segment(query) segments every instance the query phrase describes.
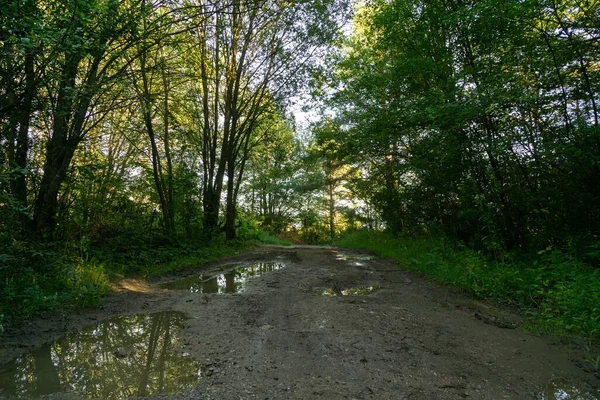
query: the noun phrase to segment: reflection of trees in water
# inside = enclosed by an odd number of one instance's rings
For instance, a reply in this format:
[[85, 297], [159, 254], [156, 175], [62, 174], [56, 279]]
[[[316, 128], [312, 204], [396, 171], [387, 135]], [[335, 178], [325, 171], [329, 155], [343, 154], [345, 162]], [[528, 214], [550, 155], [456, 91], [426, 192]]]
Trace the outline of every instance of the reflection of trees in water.
[[583, 389], [578, 387], [567, 380], [558, 378], [551, 381], [544, 386], [539, 396], [543, 400], [561, 400], [565, 399], [582, 400], [598, 400], [600, 397], [597, 397], [600, 393], [597, 392], [593, 394], [588, 393]]
[[[91, 326], [17, 359], [0, 372], [0, 387], [5, 388], [1, 394], [21, 398], [34, 398], [41, 395], [59, 392], [74, 391], [90, 398], [116, 399], [131, 396], [146, 396], [166, 391], [170, 392], [184, 389], [197, 381], [197, 362], [183, 357], [173, 351], [181, 346], [177, 336], [182, 329], [183, 313], [163, 312], [157, 314], [128, 316], [101, 322], [97, 325]], [[128, 357], [119, 358], [113, 352], [122, 353]]]
[[283, 268], [286, 264], [278, 262], [260, 262], [247, 265], [215, 276], [211, 275], [200, 275], [163, 285], [164, 288], [178, 290], [188, 290], [194, 293], [202, 293], [206, 294], [219, 293], [236, 293], [241, 292], [245, 289], [245, 285], [249, 279]]
[[274, 271], [284, 267], [284, 263], [270, 262], [257, 262], [234, 270], [223, 274], [215, 278], [217, 280], [219, 288], [218, 293], [234, 293], [243, 291], [245, 285], [249, 279], [260, 276], [266, 273]]

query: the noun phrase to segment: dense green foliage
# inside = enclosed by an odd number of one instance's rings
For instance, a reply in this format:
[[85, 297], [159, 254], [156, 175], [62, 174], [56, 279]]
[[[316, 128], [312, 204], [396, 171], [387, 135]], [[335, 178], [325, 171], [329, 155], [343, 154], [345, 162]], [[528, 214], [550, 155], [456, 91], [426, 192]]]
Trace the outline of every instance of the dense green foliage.
[[516, 307], [528, 317], [528, 327], [542, 332], [565, 335], [576, 335], [600, 340], [600, 270], [578, 261], [570, 255], [548, 248], [535, 256], [501, 260], [490, 260], [480, 253], [463, 246], [457, 246], [447, 240], [435, 239], [429, 237], [399, 236], [378, 232], [359, 231], [343, 237], [338, 243], [343, 246], [368, 250], [382, 257], [393, 259], [403, 266], [432, 278], [438, 282], [456, 287], [477, 298], [488, 299], [507, 306]]
[[343, 238], [342, 245], [365, 248], [394, 259], [437, 280], [463, 289], [475, 296], [515, 306], [532, 315], [536, 328], [556, 333], [600, 337], [600, 150], [599, 108], [600, 60], [599, 4], [591, 1], [461, 1], [381, 0], [358, 5], [352, 35], [339, 47], [322, 79], [316, 81], [315, 92], [335, 114], [324, 119], [315, 130], [317, 141], [327, 143], [327, 133], [335, 132], [335, 150], [322, 153], [339, 167], [357, 171], [343, 182], [366, 210], [375, 209], [375, 214], [362, 213], [362, 226], [388, 231], [384, 234], [359, 232]]
[[598, 3], [591, 1], [445, 1], [396, 0], [369, 2], [358, 8], [353, 34], [336, 55], [330, 77], [329, 106], [334, 108], [346, 162], [364, 172], [362, 178], [354, 183], [354, 191], [379, 210], [387, 228], [393, 231], [440, 231], [472, 246], [497, 254], [510, 249], [538, 251], [550, 245], [568, 246], [586, 260], [597, 265], [600, 228], [600, 127], [599, 123], [600, 41]]
[[341, 244], [369, 249], [447, 284], [461, 288], [475, 296], [515, 306], [532, 315], [535, 327], [550, 332], [600, 338], [600, 126], [599, 122], [600, 58], [599, 3], [591, 1], [464, 1], [378, 0], [357, 6], [353, 32], [332, 57], [331, 66], [316, 86], [316, 92], [336, 114], [321, 121], [318, 131], [336, 132], [336, 151], [324, 156], [359, 172], [345, 182], [354, 195], [375, 211], [382, 221], [363, 215], [363, 226], [388, 230], [389, 234], [359, 233], [345, 237]]

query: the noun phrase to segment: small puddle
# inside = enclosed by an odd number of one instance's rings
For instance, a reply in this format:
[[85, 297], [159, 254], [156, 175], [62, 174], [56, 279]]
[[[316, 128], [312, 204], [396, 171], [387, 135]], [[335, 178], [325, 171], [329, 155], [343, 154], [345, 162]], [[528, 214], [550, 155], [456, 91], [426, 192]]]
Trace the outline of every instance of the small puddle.
[[338, 253], [336, 256], [337, 261], [338, 260], [349, 261], [364, 261], [373, 260], [377, 258], [373, 255], [359, 254], [360, 255], [354, 254]]
[[287, 265], [283, 262], [259, 262], [240, 266], [230, 271], [219, 274], [215, 276], [214, 274], [198, 275], [163, 284], [160, 287], [164, 289], [175, 290], [187, 290], [194, 293], [204, 293], [208, 294], [215, 293], [239, 293], [244, 291], [249, 280], [283, 268]]
[[321, 296], [337, 296], [337, 295], [336, 291], [332, 288], [313, 288], [313, 293], [314, 293]]
[[102, 321], [65, 336], [19, 357], [0, 368], [0, 398], [34, 399], [46, 395], [61, 393], [71, 393], [82, 398], [121, 399], [134, 396], [151, 396], [161, 393], [170, 393], [183, 390], [198, 383], [199, 363], [182, 352], [182, 344], [178, 336], [183, 327], [184, 313], [168, 311], [159, 313], [124, 316]]
[[323, 296], [335, 296], [339, 295], [346, 296], [367, 296], [371, 294], [380, 290], [382, 286], [358, 286], [345, 289], [338, 291], [332, 288], [325, 288], [319, 287], [313, 288], [313, 293]]
[[382, 288], [379, 286], [357, 286], [359, 287], [354, 287], [342, 290], [341, 294], [345, 296], [367, 296], [371, 294], [380, 290]]
[[596, 392], [595, 394], [590, 393], [583, 389], [564, 379], [554, 379], [544, 386], [538, 396], [538, 400], [600, 400], [600, 393]]

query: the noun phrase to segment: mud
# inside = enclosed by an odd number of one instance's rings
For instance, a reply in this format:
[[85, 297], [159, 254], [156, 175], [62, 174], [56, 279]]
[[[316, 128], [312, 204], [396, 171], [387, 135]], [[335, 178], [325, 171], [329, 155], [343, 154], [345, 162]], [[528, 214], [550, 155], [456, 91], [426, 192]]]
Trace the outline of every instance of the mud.
[[[26, 363], [40, 351], [50, 349], [49, 361], [57, 368], [70, 368], [85, 376], [75, 364], [58, 361], [61, 353], [67, 361], [78, 354], [73, 345], [79, 335], [115, 317], [148, 325], [152, 333], [152, 320], [147, 316], [171, 310], [177, 323], [169, 330], [169, 340], [159, 331], [158, 349], [172, 342], [174, 347], [165, 350], [164, 363], [171, 362], [168, 377], [177, 384], [169, 387], [150, 387], [144, 392], [117, 392], [112, 398], [239, 399], [519, 399], [574, 399], [597, 400], [600, 380], [593, 363], [600, 352], [587, 343], [538, 337], [513, 328], [520, 322], [520, 317], [428, 282], [403, 270], [394, 263], [367, 255], [333, 248], [297, 247], [289, 248], [264, 247], [224, 260], [203, 271], [189, 271], [150, 282], [132, 279], [115, 282], [116, 292], [102, 309], [49, 314], [6, 332], [0, 341], [0, 398], [8, 398], [10, 393], [5, 386], [17, 386], [6, 374], [30, 380], [35, 363]], [[134, 336], [108, 347], [89, 345], [89, 350], [126, 366], [93, 375], [104, 382], [142, 373], [149, 351], [141, 330], [130, 328]], [[273, 262], [285, 264], [284, 268], [265, 268], [243, 282], [243, 290], [228, 292], [226, 280], [222, 292], [208, 292], [168, 286], [185, 278], [206, 281], [232, 272], [231, 265]], [[107, 398], [106, 394], [94, 394], [88, 389], [35, 392], [35, 387], [19, 381], [18, 385], [29, 387], [30, 398]], [[326, 296], [316, 294], [315, 287], [338, 294], [346, 291], [347, 295]], [[14, 374], [16, 362], [29, 366]], [[156, 382], [160, 375], [150, 375], [149, 382]], [[70, 374], [60, 369], [61, 378]], [[353, 295], [351, 288], [362, 288]], [[141, 387], [139, 382], [127, 387]]]

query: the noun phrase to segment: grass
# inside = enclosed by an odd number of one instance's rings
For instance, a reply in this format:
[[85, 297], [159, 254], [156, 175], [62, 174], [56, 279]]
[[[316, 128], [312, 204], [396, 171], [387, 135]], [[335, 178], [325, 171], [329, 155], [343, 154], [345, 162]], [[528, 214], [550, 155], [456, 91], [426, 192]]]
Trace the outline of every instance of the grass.
[[200, 248], [193, 251], [188, 251], [174, 256], [168, 261], [151, 265], [144, 269], [144, 276], [149, 277], [177, 271], [197, 266], [199, 267], [221, 258], [236, 254], [250, 249], [256, 245], [257, 241], [253, 241], [235, 240], [237, 241], [217, 243], [210, 246]]
[[19, 320], [25, 319], [45, 311], [61, 308], [80, 307], [96, 307], [100, 304], [103, 297], [111, 291], [107, 272], [103, 264], [95, 260], [87, 261], [82, 259], [49, 253], [44, 256], [44, 266], [42, 271], [37, 271], [30, 267], [21, 269], [17, 274], [3, 274], [0, 286], [0, 333], [6, 327]]
[[291, 246], [293, 243], [286, 239], [279, 236], [276, 236], [268, 232], [264, 231], [261, 231], [256, 239], [260, 244], [274, 245], [287, 246]]
[[37, 244], [23, 242], [14, 244], [2, 255], [6, 259], [8, 267], [0, 267], [0, 334], [7, 327], [18, 321], [26, 319], [45, 311], [57, 309], [96, 307], [102, 304], [103, 298], [111, 291], [109, 282], [112, 278], [132, 275], [150, 277], [195, 267], [200, 267], [220, 258], [240, 253], [260, 244], [286, 245], [291, 244], [259, 229], [249, 229], [241, 232], [240, 239], [230, 242], [223, 240], [216, 240], [209, 246], [195, 246], [183, 243], [146, 243], [133, 239], [126, 243], [110, 243], [102, 247], [81, 249], [79, 245], [59, 250], [51, 247], [45, 248]]
[[524, 329], [560, 336], [578, 336], [596, 341], [600, 340], [600, 271], [575, 259], [568, 254], [549, 248], [534, 255], [522, 256], [518, 259], [503, 261], [490, 261], [480, 253], [442, 239], [419, 237], [397, 237], [381, 232], [358, 231], [342, 237], [338, 244], [344, 247], [365, 249], [381, 257], [395, 260], [403, 266], [430, 278], [439, 283], [459, 288], [475, 298], [491, 300], [496, 303], [518, 308], [527, 318]]

